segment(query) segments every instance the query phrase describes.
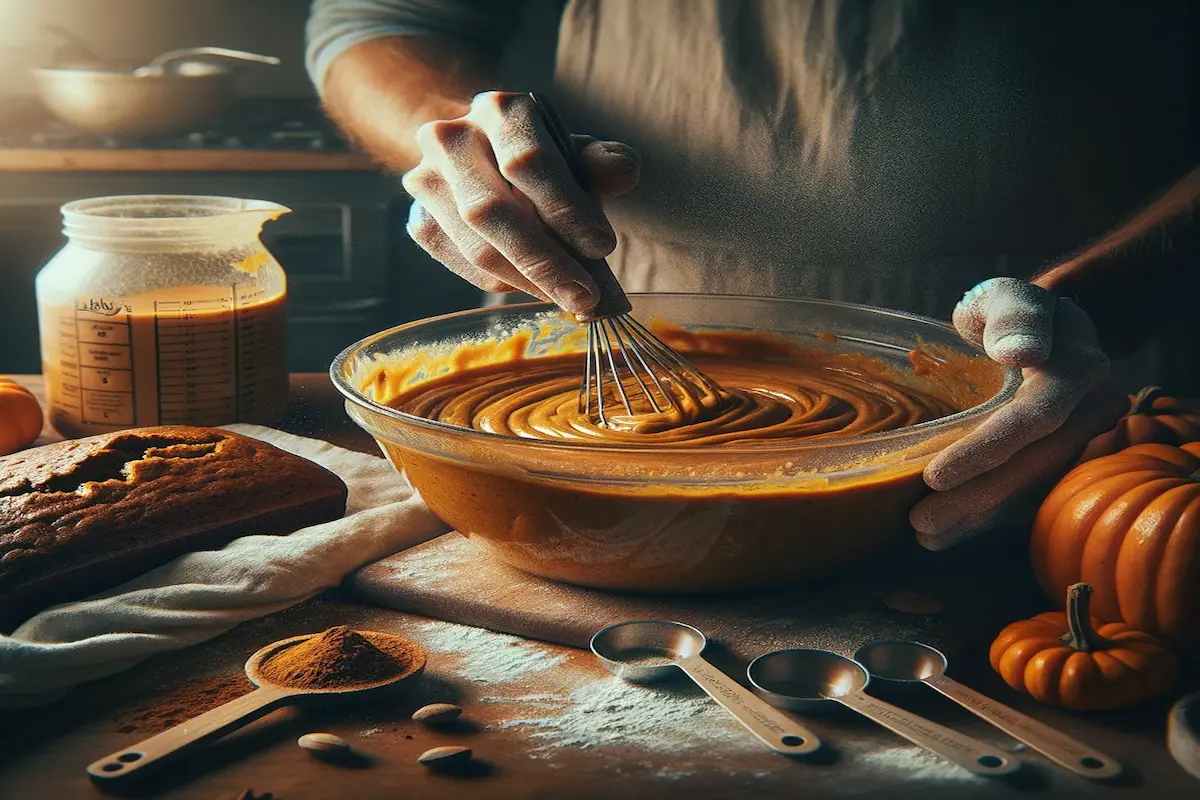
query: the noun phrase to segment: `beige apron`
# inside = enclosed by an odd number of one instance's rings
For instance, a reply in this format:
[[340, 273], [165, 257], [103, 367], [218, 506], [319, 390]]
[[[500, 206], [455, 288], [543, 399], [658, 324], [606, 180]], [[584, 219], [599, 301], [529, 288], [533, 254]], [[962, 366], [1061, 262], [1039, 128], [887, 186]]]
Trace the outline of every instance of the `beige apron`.
[[1028, 274], [1102, 232], [1189, 168], [1189, 119], [1186, 8], [1165, 4], [1156, 15], [1135, 4], [962, 2], [933, 4], [913, 0], [569, 0], [561, 23], [556, 75], [559, 103], [574, 129], [628, 142], [643, 154], [643, 181], [635, 191], [606, 205], [621, 240], [610, 261], [629, 291], [673, 291], [819, 297], [891, 307], [946, 318], [965, 289], [990, 276]]

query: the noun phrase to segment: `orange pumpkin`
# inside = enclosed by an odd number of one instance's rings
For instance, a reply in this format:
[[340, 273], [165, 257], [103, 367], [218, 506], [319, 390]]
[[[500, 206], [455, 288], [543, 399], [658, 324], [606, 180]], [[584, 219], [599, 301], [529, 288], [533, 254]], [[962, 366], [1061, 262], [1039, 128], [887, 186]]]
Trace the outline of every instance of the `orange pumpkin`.
[[1099, 457], [1112, 454], [1132, 445], [1155, 443], [1177, 445], [1200, 440], [1200, 403], [1165, 396], [1161, 387], [1151, 386], [1143, 389], [1136, 395], [1131, 396], [1131, 408], [1117, 423], [1113, 429], [1092, 439], [1079, 459], [1080, 463]]
[[10, 379], [0, 377], [0, 456], [10, 454], [27, 447], [35, 441], [42, 430], [43, 420], [42, 410], [36, 398], [26, 389]]
[[1200, 442], [1178, 447], [1161, 444], [1138, 445], [1076, 466], [1050, 493], [1035, 518], [1031, 540], [1031, 560], [1039, 583], [1050, 597], [1059, 599], [1070, 585], [1084, 580], [1095, 588], [1094, 614], [1102, 620], [1127, 622], [1135, 628], [1165, 638], [1182, 650], [1200, 655]]
[[993, 669], [1013, 688], [1031, 695], [1039, 702], [1081, 711], [1125, 708], [1155, 696], [1169, 688], [1178, 675], [1179, 661], [1161, 641], [1124, 623], [1101, 624], [1089, 614], [1090, 585], [1080, 582], [1067, 589], [1067, 612], [1050, 612], [1013, 623], [1003, 629], [991, 646], [989, 657]]

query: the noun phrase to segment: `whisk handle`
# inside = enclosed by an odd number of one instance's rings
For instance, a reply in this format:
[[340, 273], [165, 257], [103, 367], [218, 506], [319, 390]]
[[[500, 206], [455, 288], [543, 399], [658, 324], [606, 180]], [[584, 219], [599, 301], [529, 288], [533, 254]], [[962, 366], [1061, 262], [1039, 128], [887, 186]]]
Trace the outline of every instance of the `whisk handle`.
[[[598, 286], [600, 297], [598, 304], [588, 312], [575, 315], [580, 322], [590, 322], [629, 313], [633, 307], [606, 260], [591, 260], [579, 258], [580, 263], [589, 273]], [[550, 137], [563, 157], [577, 183], [586, 190], [586, 184], [570, 133], [548, 97], [536, 92], [530, 92], [529, 96], [539, 110]]]
[[606, 260], [591, 261], [583, 260], [582, 264], [599, 287], [600, 299], [596, 306], [586, 312], [576, 314], [576, 319], [580, 322], [592, 322], [629, 313], [632, 309], [630, 301]]
[[537, 92], [529, 92], [528, 95], [540, 113], [544, 124], [551, 139], [562, 156], [576, 181], [580, 186], [586, 188], [586, 180], [579, 164], [578, 153], [568, 129], [549, 98], [545, 95]]

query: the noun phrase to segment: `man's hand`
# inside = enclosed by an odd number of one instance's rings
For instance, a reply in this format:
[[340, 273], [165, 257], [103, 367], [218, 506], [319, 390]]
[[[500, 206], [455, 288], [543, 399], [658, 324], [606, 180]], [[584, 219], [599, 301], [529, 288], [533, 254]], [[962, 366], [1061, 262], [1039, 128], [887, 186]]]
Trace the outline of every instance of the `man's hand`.
[[1128, 408], [1128, 399], [1111, 380], [1109, 360], [1098, 344], [1096, 330], [1087, 314], [1074, 303], [1031, 284], [1012, 278], [997, 278], [983, 282], [966, 294], [953, 313], [953, 323], [965, 340], [983, 349], [993, 360], [1023, 370], [1023, 382], [1011, 401], [984, 421], [974, 432], [945, 449], [927, 467], [923, 477], [935, 493], [918, 502], [909, 516], [922, 547], [940, 551], [988, 526], [1013, 504], [1028, 500], [1028, 494], [1063, 474], [1092, 437], [1109, 429]]
[[636, 186], [639, 164], [636, 152], [624, 144], [575, 137], [587, 191], [580, 187], [549, 135], [531, 99], [522, 93], [486, 92], [475, 96], [468, 113], [458, 118], [428, 122], [416, 131], [422, 161], [403, 178], [404, 187], [413, 198], [407, 231], [428, 253], [464, 279], [489, 292], [525, 291], [577, 314], [591, 309], [599, 300], [597, 286], [587, 271], [562, 243], [586, 259], [604, 259], [616, 246], [615, 234], [597, 198], [622, 194]]

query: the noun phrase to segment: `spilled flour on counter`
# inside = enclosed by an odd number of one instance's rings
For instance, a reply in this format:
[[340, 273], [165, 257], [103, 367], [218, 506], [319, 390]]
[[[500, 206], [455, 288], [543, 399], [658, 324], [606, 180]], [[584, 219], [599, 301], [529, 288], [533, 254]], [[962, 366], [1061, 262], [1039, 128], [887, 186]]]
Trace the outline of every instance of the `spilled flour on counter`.
[[703, 694], [663, 690], [623, 682], [615, 678], [603, 678], [579, 687], [564, 696], [530, 696], [485, 698], [486, 702], [534, 703], [544, 709], [539, 715], [502, 721], [497, 725], [501, 729], [521, 728], [530, 730], [529, 736], [537, 744], [536, 751], [543, 753], [561, 747], [584, 748], [623, 747], [676, 754], [711, 752], [718, 744], [722, 751], [756, 748], [756, 742], [740, 725]]
[[532, 703], [557, 702], [565, 699], [560, 695], [549, 693], [536, 693], [532, 694], [507, 696], [486, 696], [479, 699], [485, 703]]
[[389, 580], [398, 582], [402, 585], [426, 587], [438, 585], [453, 579], [456, 573], [455, 569], [469, 560], [470, 553], [444, 545], [439, 547], [430, 547], [408, 553], [401, 559], [382, 561], [368, 568], [374, 570], [389, 568]]
[[[962, 783], [966, 784], [986, 782], [990, 779], [969, 772], [934, 755], [919, 747], [894, 747], [862, 753], [856, 757], [855, 762], [861, 760], [873, 770], [877, 769], [898, 779]], [[877, 776], [871, 776], [872, 780], [877, 780]]]
[[418, 626], [414, 637], [431, 653], [457, 655], [459, 660], [460, 674], [474, 683], [487, 684], [501, 684], [516, 681], [530, 674], [558, 666], [567, 660], [567, 655], [550, 652], [540, 643], [483, 629], [443, 622], [431, 621]]
[[673, 770], [668, 768], [663, 768], [654, 773], [654, 777], [669, 780], [680, 780], [694, 776], [697, 773], [690, 771]]

